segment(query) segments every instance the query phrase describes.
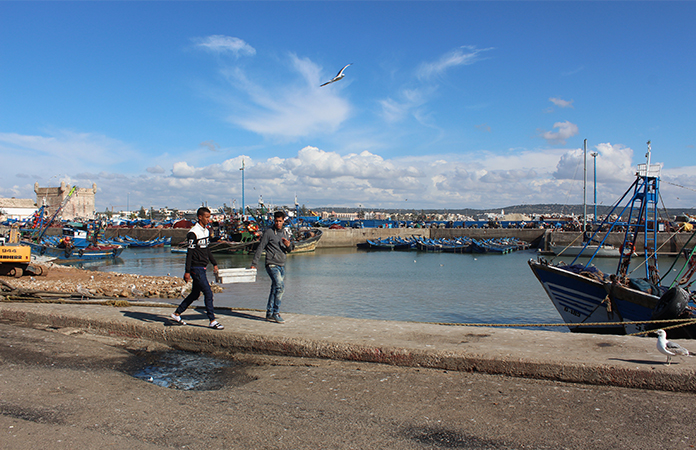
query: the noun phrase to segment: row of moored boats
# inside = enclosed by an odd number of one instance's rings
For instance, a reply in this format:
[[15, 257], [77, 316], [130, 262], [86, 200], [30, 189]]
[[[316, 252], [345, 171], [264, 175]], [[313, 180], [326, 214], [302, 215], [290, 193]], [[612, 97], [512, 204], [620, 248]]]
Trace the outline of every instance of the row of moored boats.
[[404, 251], [411, 250], [430, 252], [459, 253], [493, 253], [506, 254], [514, 251], [527, 249], [530, 245], [526, 242], [513, 237], [482, 239], [476, 239], [464, 237], [432, 239], [419, 236], [412, 236], [410, 237], [392, 237], [368, 240], [357, 245], [358, 249], [371, 250], [400, 250]]

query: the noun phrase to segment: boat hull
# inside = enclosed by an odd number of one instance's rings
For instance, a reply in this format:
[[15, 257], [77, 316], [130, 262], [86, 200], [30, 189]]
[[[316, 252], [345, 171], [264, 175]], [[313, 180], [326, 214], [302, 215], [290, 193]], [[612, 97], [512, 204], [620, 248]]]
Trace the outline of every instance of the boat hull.
[[312, 229], [304, 232], [300, 239], [296, 240], [294, 244], [294, 249], [290, 254], [306, 253], [315, 251], [317, 245], [323, 234], [323, 231], [319, 229]]
[[[541, 284], [555, 307], [572, 332], [585, 332], [603, 334], [626, 334], [621, 318], [616, 311], [609, 311], [607, 303], [603, 302], [607, 295], [604, 283], [548, 265], [530, 259], [529, 264], [531, 269]], [[610, 323], [603, 326], [579, 326], [583, 323]]]
[[[660, 300], [659, 296], [648, 293], [622, 285], [590, 278], [591, 274], [586, 273], [582, 275], [536, 261], [529, 260], [530, 267], [568, 327], [570, 331], [601, 334], [630, 334], [653, 330], [672, 325], [672, 322], [644, 324], [632, 323], [652, 320], [653, 311]], [[668, 330], [669, 337], [673, 339], [682, 338], [696, 339], [696, 326], [691, 325]], [[600, 326], [581, 325], [585, 323], [607, 323]]]
[[109, 259], [117, 258], [122, 252], [124, 248], [119, 246], [108, 246], [88, 247], [81, 249], [75, 248], [66, 250], [66, 249], [57, 247], [32, 243], [28, 243], [32, 247], [32, 251], [39, 255], [54, 258], [60, 262], [92, 260]]
[[259, 242], [258, 240], [247, 242], [238, 242], [234, 241], [218, 240], [218, 241], [210, 243], [210, 249], [212, 253], [221, 254], [245, 254], [253, 252], [257, 247]]
[[619, 249], [611, 246], [601, 246], [597, 252], [598, 247], [597, 245], [579, 246], [574, 246], [552, 245], [551, 250], [555, 255], [576, 256], [581, 253], [587, 256], [595, 255], [595, 257], [614, 257], [618, 258], [620, 255]]

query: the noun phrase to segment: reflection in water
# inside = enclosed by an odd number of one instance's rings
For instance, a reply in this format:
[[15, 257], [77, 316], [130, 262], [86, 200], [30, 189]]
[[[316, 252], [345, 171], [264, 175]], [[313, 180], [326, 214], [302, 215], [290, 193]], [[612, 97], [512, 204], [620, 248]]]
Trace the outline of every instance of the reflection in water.
[[[354, 249], [320, 249], [313, 253], [292, 255], [287, 262], [286, 289], [281, 310], [290, 313], [404, 321], [472, 323], [556, 323], [561, 321], [560, 317], [526, 263], [527, 259], [536, 257], [535, 251], [516, 252], [507, 255], [361, 251]], [[82, 263], [88, 269], [148, 275], [183, 275], [185, 254], [172, 254], [167, 247], [150, 249], [126, 249], [118, 260], [107, 262]], [[215, 305], [222, 306], [264, 309], [271, 282], [262, 267], [255, 283], [226, 285], [223, 293], [215, 294]], [[251, 255], [216, 255], [220, 268], [249, 267]], [[617, 261], [605, 258], [594, 261], [602, 271], [613, 273]], [[667, 269], [671, 261], [661, 261], [660, 266]], [[567, 331], [565, 327], [549, 329]]]

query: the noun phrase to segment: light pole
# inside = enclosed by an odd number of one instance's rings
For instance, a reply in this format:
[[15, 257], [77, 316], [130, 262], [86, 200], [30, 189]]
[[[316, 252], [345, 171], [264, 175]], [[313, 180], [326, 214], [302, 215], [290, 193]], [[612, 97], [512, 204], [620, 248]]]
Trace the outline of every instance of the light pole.
[[242, 162], [242, 168], [241, 166], [240, 170], [242, 173], [242, 193], [241, 204], [241, 208], [242, 218], [244, 214], [245, 205], [244, 192], [244, 178], [245, 164], [243, 159]]
[[591, 155], [593, 157], [594, 179], [594, 213], [593, 222], [594, 224], [597, 220], [597, 189], [596, 191], [597, 183], [596, 162], [596, 157], [598, 156], [598, 152], [592, 152]]

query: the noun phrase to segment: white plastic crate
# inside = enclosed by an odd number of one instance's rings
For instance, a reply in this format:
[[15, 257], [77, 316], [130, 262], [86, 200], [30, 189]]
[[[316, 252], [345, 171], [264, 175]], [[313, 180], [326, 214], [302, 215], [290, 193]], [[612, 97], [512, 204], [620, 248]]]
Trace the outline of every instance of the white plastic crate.
[[221, 284], [242, 283], [248, 283], [256, 281], [257, 269], [236, 268], [232, 269], [219, 269], [218, 273], [216, 277], [216, 282]]

